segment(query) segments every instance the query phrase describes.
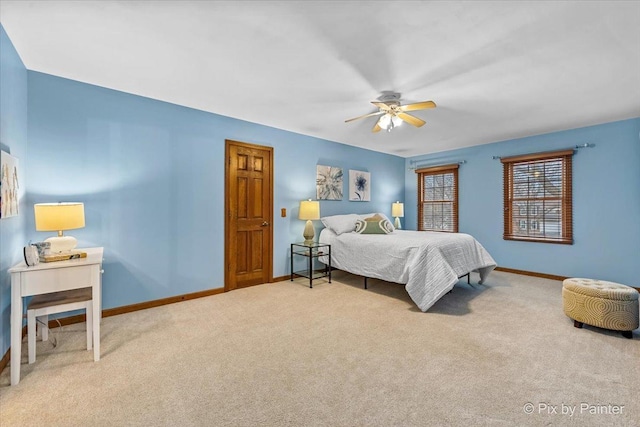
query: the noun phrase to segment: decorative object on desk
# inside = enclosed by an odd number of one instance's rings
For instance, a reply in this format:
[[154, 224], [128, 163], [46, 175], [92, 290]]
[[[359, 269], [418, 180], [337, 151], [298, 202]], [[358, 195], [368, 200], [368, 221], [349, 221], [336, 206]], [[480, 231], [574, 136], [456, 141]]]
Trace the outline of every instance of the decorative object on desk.
[[316, 179], [317, 199], [320, 200], [342, 200], [343, 196], [343, 173], [342, 168], [336, 167], [317, 165], [317, 175]]
[[370, 196], [371, 176], [369, 172], [360, 171], [354, 170], [349, 170], [349, 201], [370, 201]]
[[73, 259], [87, 258], [87, 253], [79, 250], [74, 250], [72, 251], [67, 251], [63, 253], [59, 253], [51, 254], [44, 255], [39, 258], [40, 261], [45, 263], [50, 262], [63, 261]]
[[301, 201], [299, 211], [299, 219], [307, 221], [304, 229], [303, 236], [305, 239], [304, 243], [308, 245], [309, 244], [313, 243], [314, 233], [315, 235], [312, 220], [320, 220], [320, 210], [319, 201], [313, 201], [309, 198], [308, 201]]
[[19, 187], [18, 174], [18, 159], [3, 151], [0, 154], [0, 219], [17, 216], [19, 212], [19, 208], [18, 191]]
[[392, 217], [395, 217], [395, 221], [394, 226], [397, 229], [401, 229], [401, 223], [399, 218], [404, 216], [404, 204], [398, 201], [394, 203], [393, 202], [391, 213]]
[[36, 246], [32, 245], [28, 245], [23, 248], [23, 253], [25, 262], [27, 266], [33, 266], [38, 264], [39, 262], [39, 258], [38, 249]]
[[63, 235], [63, 231], [68, 230], [81, 228], [85, 227], [84, 207], [83, 203], [74, 202], [66, 203], [42, 203], [34, 205], [36, 231], [57, 231], [59, 236], [47, 238], [45, 241], [50, 243], [50, 253], [52, 254], [69, 252], [75, 248], [77, 244], [77, 240], [73, 237]]
[[51, 244], [50, 242], [36, 242], [31, 244], [36, 247], [37, 247], [39, 257], [50, 254], [50, 250]]

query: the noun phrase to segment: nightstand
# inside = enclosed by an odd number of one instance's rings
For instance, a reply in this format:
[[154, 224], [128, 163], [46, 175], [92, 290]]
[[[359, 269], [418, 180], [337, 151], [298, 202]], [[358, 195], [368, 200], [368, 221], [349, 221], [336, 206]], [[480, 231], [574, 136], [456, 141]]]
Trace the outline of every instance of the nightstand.
[[[328, 277], [329, 284], [331, 281], [331, 245], [315, 242], [308, 244], [301, 242], [299, 243], [291, 243], [291, 279], [292, 282], [295, 276], [305, 277], [309, 279], [309, 287], [312, 288], [313, 280], [325, 277]], [[306, 270], [296, 271], [293, 270], [294, 258], [296, 256], [302, 256], [308, 259]], [[328, 256], [328, 262], [323, 269], [317, 270], [313, 270], [313, 260], [322, 256]]]

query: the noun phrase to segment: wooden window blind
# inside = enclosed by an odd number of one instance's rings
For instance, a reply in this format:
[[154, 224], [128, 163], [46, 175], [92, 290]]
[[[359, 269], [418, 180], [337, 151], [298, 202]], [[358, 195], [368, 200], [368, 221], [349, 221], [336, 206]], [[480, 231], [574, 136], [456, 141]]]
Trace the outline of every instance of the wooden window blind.
[[514, 240], [569, 244], [573, 244], [572, 215], [572, 162], [573, 150], [560, 151], [502, 158], [503, 168], [504, 216], [504, 230], [503, 239]]
[[452, 164], [416, 170], [418, 181], [418, 230], [423, 231], [458, 232], [458, 164]]

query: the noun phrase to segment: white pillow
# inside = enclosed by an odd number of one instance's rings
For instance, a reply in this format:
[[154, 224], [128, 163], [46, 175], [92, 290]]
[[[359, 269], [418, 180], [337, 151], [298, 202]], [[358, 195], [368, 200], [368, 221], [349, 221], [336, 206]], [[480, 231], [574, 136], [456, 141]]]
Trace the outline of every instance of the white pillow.
[[364, 219], [369, 218], [377, 214], [388, 221], [390, 226], [391, 231], [389, 232], [393, 232], [395, 229], [394, 225], [393, 227], [393, 223], [384, 213], [378, 212], [373, 212], [375, 213], [363, 214], [358, 215], [359, 219], [366, 220]]
[[354, 231], [356, 227], [356, 222], [359, 218], [359, 216], [355, 214], [346, 214], [344, 215], [339, 215], [329, 216], [321, 218], [321, 220], [325, 227], [326, 227], [333, 231], [336, 235], [340, 235], [340, 234]]

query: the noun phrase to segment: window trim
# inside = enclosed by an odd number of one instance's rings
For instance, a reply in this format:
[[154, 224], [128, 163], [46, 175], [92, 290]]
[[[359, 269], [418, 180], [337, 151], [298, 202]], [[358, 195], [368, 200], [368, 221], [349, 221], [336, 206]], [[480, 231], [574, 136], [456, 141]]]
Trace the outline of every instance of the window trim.
[[[459, 193], [458, 174], [459, 164], [449, 164], [417, 169], [415, 172], [417, 176], [418, 186], [417, 203], [418, 201], [417, 218], [417, 229], [420, 231], [429, 231], [449, 233], [458, 233], [459, 227], [459, 212], [458, 207]], [[454, 179], [453, 215], [453, 231], [443, 230], [427, 229], [421, 228], [423, 215], [423, 206], [424, 202], [423, 198], [424, 192], [424, 176], [433, 175], [440, 175], [446, 173], [453, 173]]]
[[[572, 178], [572, 158], [574, 149], [531, 154], [501, 158], [503, 165], [503, 213], [504, 219], [503, 240], [509, 240], [531, 242], [564, 244], [573, 244], [573, 221]], [[560, 198], [562, 210], [561, 227], [561, 238], [537, 237], [530, 237], [513, 234], [513, 216], [511, 211], [513, 203], [513, 170], [515, 165], [522, 163], [551, 160], [552, 159], [562, 159], [562, 193]]]

